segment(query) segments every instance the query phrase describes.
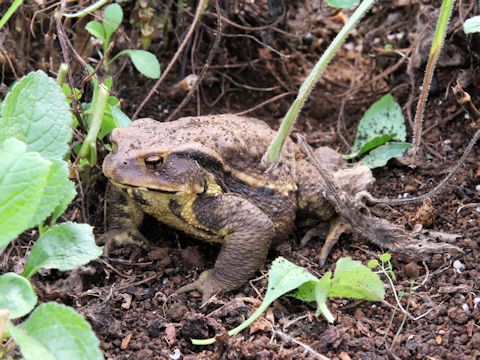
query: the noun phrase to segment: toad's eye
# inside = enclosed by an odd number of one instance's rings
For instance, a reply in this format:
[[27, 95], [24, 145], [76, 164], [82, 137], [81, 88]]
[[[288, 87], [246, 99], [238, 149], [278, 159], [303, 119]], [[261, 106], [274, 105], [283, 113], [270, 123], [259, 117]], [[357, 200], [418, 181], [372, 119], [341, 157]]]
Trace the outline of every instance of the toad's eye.
[[147, 168], [147, 169], [152, 170], [159, 170], [163, 163], [163, 159], [161, 156], [157, 155], [149, 155], [151, 156], [147, 156], [144, 161]]

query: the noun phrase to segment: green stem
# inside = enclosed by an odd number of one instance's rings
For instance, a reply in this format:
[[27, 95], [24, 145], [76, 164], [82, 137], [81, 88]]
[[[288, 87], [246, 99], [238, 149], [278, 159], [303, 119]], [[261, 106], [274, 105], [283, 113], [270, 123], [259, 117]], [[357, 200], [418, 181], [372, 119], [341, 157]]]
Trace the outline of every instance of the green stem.
[[75, 13], [69, 13], [63, 14], [64, 17], [69, 18], [80, 18], [85, 16], [98, 9], [110, 1], [111, 0], [100, 0], [95, 3], [87, 7], [82, 10]]
[[374, 4], [375, 0], [364, 0], [358, 7], [344, 26], [334, 39], [325, 52], [320, 58], [313, 69], [303, 83], [295, 100], [284, 118], [276, 136], [270, 144], [265, 157], [267, 163], [272, 164], [278, 161], [282, 147], [286, 139], [289, 135], [290, 131], [306, 101], [321, 75], [337, 51], [360, 20], [370, 8]]
[[62, 86], [64, 84], [68, 71], [68, 65], [64, 63], [62, 63], [59, 68], [57, 75], [56, 82], [59, 86]]
[[[266, 303], [262, 303], [258, 309], [244, 322], [232, 330], [228, 331], [228, 336], [233, 336], [239, 333], [243, 330], [249, 326], [254, 322], [260, 317], [262, 313], [266, 311], [273, 301]], [[193, 345], [210, 345], [216, 342], [216, 338], [211, 338], [209, 339], [191, 339]]]
[[[99, 91], [94, 105], [93, 106], [93, 117], [86, 137], [79, 152], [78, 159], [96, 159], [96, 140], [101, 127], [102, 122], [104, 115], [107, 102], [109, 95], [109, 90], [103, 83], [99, 83]], [[96, 161], [90, 161], [90, 166], [93, 166]]]
[[0, 20], [0, 31], [3, 27], [18, 8], [19, 7], [22, 5], [23, 1], [24, 0], [15, 0], [10, 6]]
[[414, 162], [421, 140], [423, 120], [425, 109], [425, 105], [427, 101], [435, 67], [441, 51], [447, 32], [449, 22], [453, 10], [454, 0], [443, 0], [441, 7], [440, 12], [435, 31], [423, 80], [422, 88], [416, 110], [414, 122], [413, 137], [412, 141], [413, 147], [411, 155], [412, 157], [412, 163]]

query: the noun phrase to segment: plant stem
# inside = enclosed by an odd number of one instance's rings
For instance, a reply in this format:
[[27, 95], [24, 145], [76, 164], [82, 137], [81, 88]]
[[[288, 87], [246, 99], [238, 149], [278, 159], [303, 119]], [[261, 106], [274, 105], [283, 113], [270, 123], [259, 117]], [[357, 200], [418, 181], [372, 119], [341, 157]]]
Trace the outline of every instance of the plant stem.
[[314, 87], [325, 69], [337, 51], [360, 20], [370, 8], [374, 4], [375, 0], [364, 0], [358, 7], [344, 26], [334, 39], [325, 52], [320, 58], [310, 73], [304, 81], [295, 100], [286, 114], [278, 131], [276, 136], [270, 144], [264, 159], [267, 163], [272, 164], [278, 161], [282, 147], [291, 130], [292, 127], [298, 117], [300, 112]]
[[414, 122], [413, 137], [412, 141], [413, 147], [411, 154], [412, 164], [415, 160], [416, 155], [421, 141], [423, 120], [425, 109], [425, 105], [427, 101], [435, 67], [441, 51], [447, 32], [449, 22], [453, 10], [454, 0], [443, 0], [434, 35], [422, 84], [422, 88], [416, 110]]
[[68, 65], [64, 63], [62, 63], [59, 68], [57, 75], [56, 82], [59, 86], [62, 86], [64, 84], [68, 71]]
[[0, 20], [0, 31], [3, 27], [18, 8], [19, 7], [22, 5], [23, 1], [24, 0], [15, 0], [10, 6]]
[[[231, 336], [236, 335], [249, 326], [258, 319], [263, 312], [270, 306], [273, 301], [266, 303], [262, 303], [258, 309], [245, 321], [235, 328], [227, 332], [230, 337]], [[208, 339], [191, 339], [193, 345], [209, 345], [215, 343], [216, 339], [214, 338], [210, 338]]]
[[80, 18], [85, 16], [98, 9], [110, 1], [111, 0], [100, 0], [95, 3], [87, 7], [82, 10], [75, 13], [71, 13], [63, 14], [64, 17], [69, 18]]
[[99, 91], [94, 105], [93, 106], [93, 117], [91, 122], [89, 128], [87, 135], [83, 143], [78, 156], [78, 160], [87, 158], [90, 162], [90, 166], [95, 165], [96, 161], [96, 141], [102, 122], [104, 115], [107, 102], [109, 95], [109, 90], [103, 83], [99, 83]]

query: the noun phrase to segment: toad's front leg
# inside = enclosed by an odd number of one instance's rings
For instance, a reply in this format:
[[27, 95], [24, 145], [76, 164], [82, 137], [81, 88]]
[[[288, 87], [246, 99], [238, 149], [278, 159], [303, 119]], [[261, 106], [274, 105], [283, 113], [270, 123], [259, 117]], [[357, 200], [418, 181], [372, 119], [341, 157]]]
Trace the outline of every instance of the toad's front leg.
[[274, 226], [269, 217], [256, 206], [247, 200], [236, 194], [229, 193], [213, 197], [201, 197], [196, 200], [195, 211], [196, 219], [209, 228], [214, 230], [223, 240], [221, 249], [214, 268], [203, 272], [197, 281], [181, 288], [177, 292], [182, 293], [194, 290], [202, 292], [204, 302], [217, 293], [236, 289], [252, 278], [256, 271], [261, 267], [266, 256], [271, 242], [275, 235]]
[[100, 244], [105, 244], [104, 249], [104, 254], [109, 255], [110, 250], [115, 247], [127, 245], [132, 245], [139, 246], [147, 250], [150, 246], [148, 241], [139, 230], [139, 228], [143, 221], [144, 213], [133, 200], [122, 191], [111, 185], [108, 191], [108, 203], [109, 207], [108, 216], [108, 231], [99, 237], [96, 241]]

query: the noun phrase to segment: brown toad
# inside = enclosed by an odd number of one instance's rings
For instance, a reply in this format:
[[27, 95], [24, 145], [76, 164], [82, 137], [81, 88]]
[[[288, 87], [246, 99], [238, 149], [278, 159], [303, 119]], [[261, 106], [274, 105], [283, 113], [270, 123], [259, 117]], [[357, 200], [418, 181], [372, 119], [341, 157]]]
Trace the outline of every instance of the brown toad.
[[[335, 218], [334, 207], [323, 197], [324, 185], [317, 171], [291, 139], [286, 140], [279, 163], [270, 168], [261, 160], [275, 133], [267, 124], [259, 120], [231, 115], [188, 117], [172, 122], [163, 123], [148, 119], [135, 120], [129, 127], [115, 130], [111, 133], [112, 151], [103, 162], [103, 172], [113, 184], [110, 199], [109, 231], [103, 237], [116, 243], [141, 242], [145, 239], [138, 229], [145, 213], [152, 215], [159, 221], [193, 236], [222, 246], [214, 268], [203, 272], [195, 283], [182, 289], [186, 291], [194, 289], [201, 291], [206, 299], [216, 292], [232, 290], [239, 287], [252, 277], [262, 264], [272, 241], [288, 236], [297, 218], [310, 218], [319, 222]], [[333, 175], [340, 187], [347, 187], [354, 192], [362, 191], [373, 179], [370, 171], [362, 164], [362, 172], [356, 171], [360, 178], [352, 179], [352, 168], [347, 168], [338, 153], [331, 149], [323, 147], [315, 150], [315, 156]], [[331, 230], [320, 256], [322, 263], [339, 235]]]

